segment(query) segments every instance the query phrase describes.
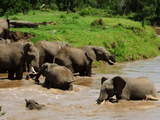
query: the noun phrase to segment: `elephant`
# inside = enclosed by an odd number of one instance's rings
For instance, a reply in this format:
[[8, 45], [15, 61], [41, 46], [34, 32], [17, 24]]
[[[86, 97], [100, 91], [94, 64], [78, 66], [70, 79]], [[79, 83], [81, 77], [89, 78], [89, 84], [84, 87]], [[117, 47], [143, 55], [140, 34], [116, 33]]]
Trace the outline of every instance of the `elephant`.
[[[41, 65], [47, 62], [49, 63], [53, 63], [53, 60], [58, 51], [65, 46], [70, 46], [70, 45], [64, 42], [57, 41], [53, 42], [49, 42], [44, 40], [40, 40], [42, 41], [37, 41], [39, 42], [35, 43], [35, 47], [39, 50], [39, 67], [41, 67]], [[35, 69], [37, 72], [39, 68], [35, 68]]]
[[31, 99], [29, 100], [25, 99], [26, 103], [26, 107], [28, 107], [30, 111], [31, 110], [35, 109], [39, 110], [45, 107], [44, 105], [38, 104], [35, 100]]
[[5, 20], [6, 19], [0, 19], [0, 38], [6, 39], [9, 38], [9, 32], [10, 24], [10, 20], [9, 19]]
[[39, 67], [39, 52], [37, 48], [30, 42], [23, 43], [17, 42], [13, 43], [9, 43], [5, 44], [6, 43], [0, 43], [0, 71], [8, 71], [8, 77], [9, 79], [13, 79], [14, 77], [14, 73], [16, 73], [16, 79], [20, 80], [21, 78], [22, 80], [23, 73], [23, 69], [24, 63], [28, 63], [32, 66], [35, 67]]
[[41, 67], [37, 75], [36, 74], [35, 82], [38, 82], [39, 83], [38, 77], [39, 78], [41, 74], [44, 76], [45, 76], [45, 81], [43, 85], [43, 87], [47, 87], [48, 88], [53, 87], [51, 88], [56, 88], [64, 90], [72, 90], [73, 86], [74, 85], [71, 83], [75, 81], [72, 73], [69, 69], [64, 66], [60, 66], [55, 63], [44, 63]]
[[109, 65], [114, 65], [115, 61], [116, 63], [115, 57], [108, 52], [104, 47], [94, 46], [85, 46], [81, 48], [72, 47], [70, 46], [66, 46], [68, 47], [64, 47], [60, 50], [59, 51], [55, 57], [54, 61], [52, 62], [59, 64], [57, 65], [61, 65], [65, 66], [72, 71], [72, 73], [79, 73], [80, 76], [88, 76], [90, 77], [92, 73], [92, 63], [93, 61], [97, 61], [102, 60], [108, 62]]
[[140, 77], [134, 78], [126, 77], [116, 76], [111, 79], [110, 79], [106, 77], [102, 77], [101, 80], [101, 88], [99, 98], [97, 99], [97, 103], [99, 104], [105, 100], [110, 100], [115, 94], [117, 99], [112, 102], [118, 102], [119, 99], [128, 100], [141, 100], [146, 99], [147, 96], [153, 96], [155, 98], [157, 97], [157, 93], [158, 93], [154, 85], [151, 80], [146, 77]]

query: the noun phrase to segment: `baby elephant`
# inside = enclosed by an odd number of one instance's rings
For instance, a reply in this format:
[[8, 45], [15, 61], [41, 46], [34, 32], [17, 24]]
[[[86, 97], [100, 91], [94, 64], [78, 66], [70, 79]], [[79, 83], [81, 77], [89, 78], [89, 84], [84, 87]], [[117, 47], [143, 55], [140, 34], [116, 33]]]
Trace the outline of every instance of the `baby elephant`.
[[41, 67], [35, 79], [35, 82], [39, 82], [38, 78], [39, 78], [41, 74], [46, 77], [43, 86], [46, 87], [51, 88], [49, 87], [56, 88], [64, 90], [72, 90], [73, 86], [72, 81], [73, 83], [74, 79], [72, 72], [69, 69], [64, 66], [60, 66], [55, 63], [44, 63]]
[[42, 105], [39, 104], [35, 101], [31, 99], [32, 100], [29, 100], [25, 99], [26, 103], [26, 107], [28, 107], [30, 111], [31, 110], [35, 109], [39, 110], [45, 107], [46, 106]]
[[105, 100], [111, 100], [111, 96], [112, 98], [115, 94], [117, 99], [116, 101], [117, 103], [119, 99], [132, 100], [139, 100], [146, 99], [148, 95], [149, 96], [153, 96], [153, 98], [156, 98], [158, 93], [154, 85], [151, 80], [150, 80], [146, 77], [141, 77], [135, 78], [123, 77], [117, 76], [111, 79], [105, 78], [107, 77], [102, 77], [101, 82], [101, 88], [99, 97], [97, 101], [98, 105], [99, 104]]

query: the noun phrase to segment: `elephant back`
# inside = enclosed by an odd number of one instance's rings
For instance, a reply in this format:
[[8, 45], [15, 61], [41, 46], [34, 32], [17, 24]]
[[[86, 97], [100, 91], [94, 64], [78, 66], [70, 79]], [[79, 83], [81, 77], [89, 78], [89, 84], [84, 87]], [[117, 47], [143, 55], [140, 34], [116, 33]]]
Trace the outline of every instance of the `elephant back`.
[[140, 99], [146, 99], [147, 94], [148, 95], [152, 95], [153, 97], [157, 97], [157, 91], [155, 87], [155, 86], [151, 80], [146, 77], [140, 77], [136, 78], [125, 78], [127, 84], [127, 88], [128, 88], [131, 94], [130, 97], [132, 98], [130, 98], [131, 100]]
[[67, 68], [64, 66], [59, 66], [59, 65], [51, 67], [48, 75], [46, 76], [48, 77], [52, 78], [50, 77], [54, 78], [53, 82], [58, 85], [59, 84], [66, 84], [71, 82], [72, 80], [73, 82], [73, 75], [71, 71]]

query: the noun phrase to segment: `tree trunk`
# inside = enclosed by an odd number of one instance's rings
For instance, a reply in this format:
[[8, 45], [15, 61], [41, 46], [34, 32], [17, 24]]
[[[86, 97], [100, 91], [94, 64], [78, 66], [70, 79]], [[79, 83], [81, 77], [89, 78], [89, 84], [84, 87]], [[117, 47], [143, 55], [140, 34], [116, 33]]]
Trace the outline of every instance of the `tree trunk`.
[[15, 21], [11, 20], [10, 23], [13, 27], [17, 28], [24, 27], [38, 27], [39, 23], [34, 23], [26, 21]]

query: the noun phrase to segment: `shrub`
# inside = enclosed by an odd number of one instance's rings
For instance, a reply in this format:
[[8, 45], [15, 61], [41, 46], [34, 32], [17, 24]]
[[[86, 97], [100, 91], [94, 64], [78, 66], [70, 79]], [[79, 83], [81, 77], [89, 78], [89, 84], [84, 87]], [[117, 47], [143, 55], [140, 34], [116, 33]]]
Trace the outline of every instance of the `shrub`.
[[50, 8], [53, 10], [58, 10], [58, 6], [55, 4], [51, 3]]
[[82, 10], [81, 10], [79, 14], [82, 16], [90, 15], [90, 11], [88, 9], [84, 9]]
[[60, 18], [66, 18], [66, 16], [64, 15], [60, 15]]
[[71, 18], [73, 19], [79, 19], [79, 16], [76, 15]]
[[91, 24], [91, 26], [95, 26], [104, 25], [104, 21], [100, 18], [100, 19], [93, 20]]
[[16, 17], [13, 17], [9, 19], [12, 20], [21, 20]]

